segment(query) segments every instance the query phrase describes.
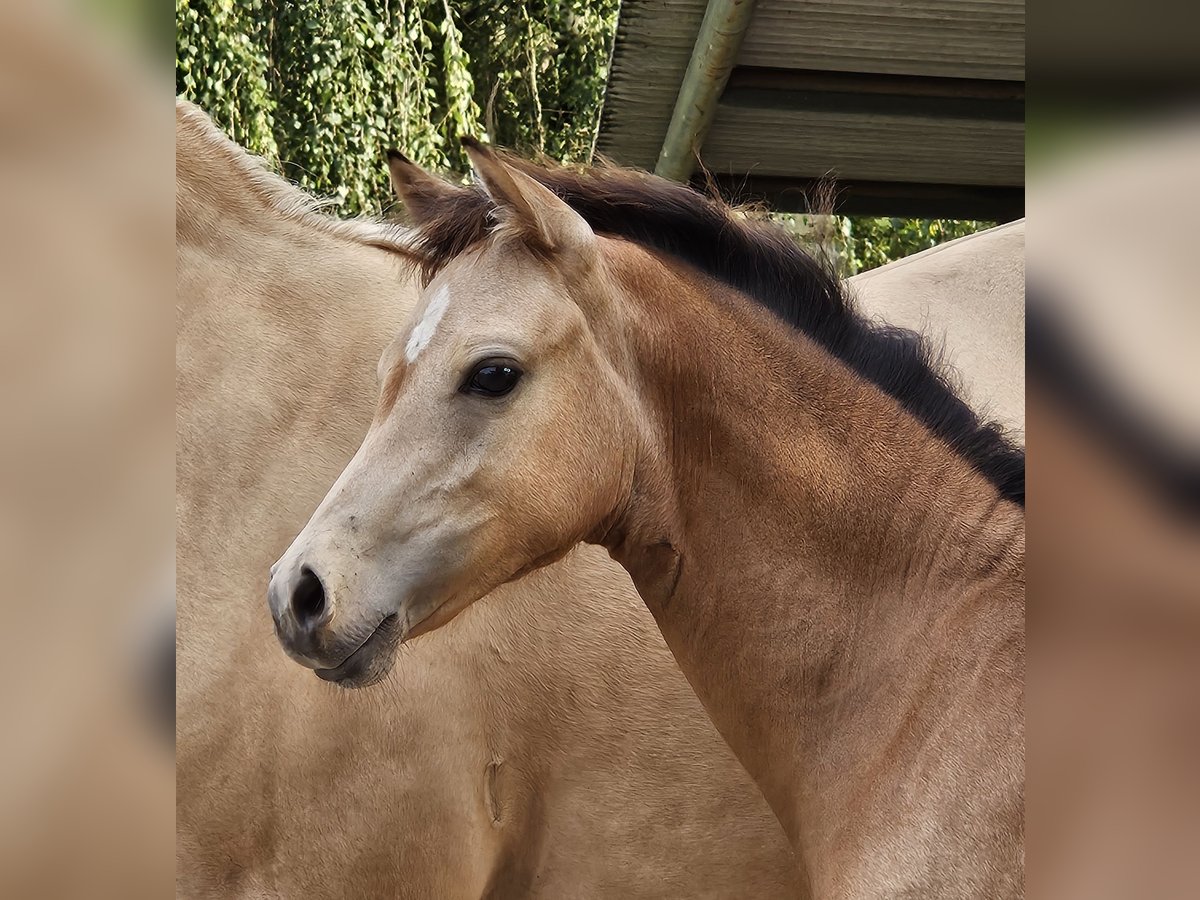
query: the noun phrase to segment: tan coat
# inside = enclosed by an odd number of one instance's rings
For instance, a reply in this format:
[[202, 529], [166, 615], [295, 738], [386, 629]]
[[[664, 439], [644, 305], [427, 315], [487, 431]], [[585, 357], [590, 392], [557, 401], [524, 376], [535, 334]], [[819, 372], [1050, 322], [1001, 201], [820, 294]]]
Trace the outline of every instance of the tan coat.
[[415, 299], [390, 253], [368, 245], [380, 231], [332, 224], [305, 211], [302, 197], [248, 165], [197, 110], [178, 109], [179, 245], [179, 882], [181, 897], [794, 896], [798, 890], [786, 841], [765, 803], [708, 722], [624, 573], [594, 547], [580, 548], [564, 561], [495, 592], [439, 631], [406, 644], [388, 681], [368, 692], [339, 691], [290, 663], [274, 641], [263, 595], [267, 569], [316, 505], [359, 443], [372, 414], [375, 362]]
[[267, 596], [280, 643], [292, 658], [324, 678], [365, 686], [387, 675], [397, 641], [434, 632], [494, 590], [565, 557], [581, 542], [603, 546], [624, 567], [714, 724], [761, 789], [795, 848], [800, 875], [818, 897], [1019, 896], [1024, 888], [1024, 454], [957, 396], [928, 350], [909, 333], [869, 328], [845, 302], [842, 287], [776, 227], [750, 221], [681, 185], [618, 169], [568, 170], [521, 162], [465, 140], [480, 183], [470, 189], [441, 183], [397, 154], [388, 156], [394, 186], [416, 216], [426, 289], [386, 354], [376, 416], [359, 449], [272, 570]]

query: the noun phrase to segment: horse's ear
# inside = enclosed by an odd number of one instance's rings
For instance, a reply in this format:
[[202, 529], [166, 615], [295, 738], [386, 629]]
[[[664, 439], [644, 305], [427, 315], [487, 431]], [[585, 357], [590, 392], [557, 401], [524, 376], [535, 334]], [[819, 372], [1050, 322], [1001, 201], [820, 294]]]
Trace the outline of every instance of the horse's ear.
[[505, 223], [519, 229], [528, 243], [557, 255], [572, 253], [582, 255], [590, 252], [595, 243], [593, 230], [582, 217], [552, 191], [518, 169], [506, 163], [488, 148], [471, 138], [463, 137], [462, 143], [483, 186], [496, 205]]
[[419, 226], [436, 214], [437, 209], [449, 199], [466, 190], [426, 171], [411, 161], [397, 150], [389, 149], [386, 153], [391, 185], [397, 196], [404, 204], [414, 223]]

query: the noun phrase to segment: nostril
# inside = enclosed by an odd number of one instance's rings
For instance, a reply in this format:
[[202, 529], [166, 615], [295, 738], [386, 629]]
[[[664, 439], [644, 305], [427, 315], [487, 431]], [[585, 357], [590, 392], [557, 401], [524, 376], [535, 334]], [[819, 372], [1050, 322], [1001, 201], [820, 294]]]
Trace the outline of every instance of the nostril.
[[291, 605], [293, 614], [298, 624], [307, 627], [311, 627], [322, 619], [326, 609], [326, 600], [324, 588], [320, 580], [310, 568], [304, 566], [301, 570], [300, 576], [292, 592]]

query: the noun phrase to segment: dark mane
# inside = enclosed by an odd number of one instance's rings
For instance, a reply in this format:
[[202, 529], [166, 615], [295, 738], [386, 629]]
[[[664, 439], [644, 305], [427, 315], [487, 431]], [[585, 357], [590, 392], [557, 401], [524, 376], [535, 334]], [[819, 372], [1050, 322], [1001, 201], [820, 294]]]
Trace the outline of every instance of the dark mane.
[[[551, 189], [581, 215], [597, 233], [622, 238], [666, 254], [738, 289], [817, 342], [857, 373], [885, 391], [996, 486], [1003, 497], [1024, 506], [1024, 450], [1009, 441], [998, 424], [984, 422], [956, 393], [937, 355], [920, 333], [870, 322], [855, 310], [837, 277], [782, 230], [768, 222], [751, 219], [719, 201], [700, 194], [686, 186], [612, 166], [584, 170], [544, 166], [506, 156], [506, 160]], [[493, 205], [480, 188], [474, 186], [439, 201], [436, 209], [427, 210], [416, 245], [427, 280], [449, 261], [488, 235]]]

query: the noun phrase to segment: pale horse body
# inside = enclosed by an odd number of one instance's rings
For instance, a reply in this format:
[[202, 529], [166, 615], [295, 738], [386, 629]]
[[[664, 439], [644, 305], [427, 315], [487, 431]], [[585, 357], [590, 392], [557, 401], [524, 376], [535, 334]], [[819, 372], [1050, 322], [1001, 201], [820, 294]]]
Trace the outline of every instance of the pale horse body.
[[[287, 660], [275, 642], [263, 600], [263, 574], [351, 457], [372, 415], [370, 371], [416, 298], [391, 253], [370, 245], [383, 233], [373, 226], [337, 225], [311, 212], [308, 198], [258, 168], [195, 108], [177, 108], [179, 335], [179, 529], [178, 872], [180, 897], [796, 896], [791, 854], [777, 823], [696, 702], [626, 575], [594, 547], [582, 547], [562, 562], [498, 591], [443, 629], [407, 644], [389, 681], [372, 692], [347, 692], [325, 685]], [[919, 265], [901, 263], [856, 278], [866, 307], [897, 323], [945, 330], [962, 366], [977, 316], [961, 316], [955, 280], [930, 279], [901, 303], [887, 289], [889, 271], [920, 272]], [[955, 278], [1023, 265], [1023, 246], [1007, 241], [1008, 254], [948, 268]], [[964, 367], [965, 386], [1005, 421], [1023, 425], [1023, 407], [1009, 406]], [[992, 306], [1023, 314], [1023, 285], [1010, 278], [991, 296]], [[971, 237], [940, 253], [941, 263], [973, 256]], [[1019, 354], [994, 360], [1014, 381], [1024, 377]], [[998, 230], [1023, 234], [1023, 223]]]

